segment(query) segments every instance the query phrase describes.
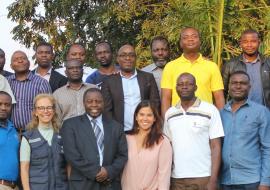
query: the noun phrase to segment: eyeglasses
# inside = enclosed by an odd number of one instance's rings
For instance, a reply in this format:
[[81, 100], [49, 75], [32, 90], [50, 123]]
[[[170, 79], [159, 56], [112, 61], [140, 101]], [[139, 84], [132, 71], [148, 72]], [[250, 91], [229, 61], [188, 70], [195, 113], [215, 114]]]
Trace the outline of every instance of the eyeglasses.
[[54, 106], [46, 106], [48, 107], [42, 106], [38, 106], [34, 108], [39, 111], [45, 111], [45, 110], [49, 111], [53, 111], [54, 110]]
[[136, 56], [136, 54], [134, 53], [125, 53], [117, 55], [121, 58], [129, 58], [127, 57], [131, 58], [135, 58]]

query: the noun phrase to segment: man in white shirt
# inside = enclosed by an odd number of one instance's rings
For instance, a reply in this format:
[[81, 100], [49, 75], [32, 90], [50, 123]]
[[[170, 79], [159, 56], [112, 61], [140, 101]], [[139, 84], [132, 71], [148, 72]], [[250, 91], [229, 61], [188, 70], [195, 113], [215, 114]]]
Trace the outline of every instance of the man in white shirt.
[[174, 152], [173, 162], [174, 166], [172, 171], [171, 190], [176, 190], [181, 187], [179, 186], [187, 188], [191, 186], [195, 189], [201, 190], [206, 188], [212, 190], [216, 189], [218, 176], [221, 160], [221, 146], [220, 137], [224, 136], [223, 129], [219, 112], [215, 106], [209, 103], [200, 100], [199, 98], [195, 97], [195, 92], [197, 88], [195, 77], [188, 73], [183, 73], [178, 77], [177, 82], [176, 90], [181, 100], [177, 105], [169, 108], [165, 115], [164, 126], [164, 133], [170, 138]]

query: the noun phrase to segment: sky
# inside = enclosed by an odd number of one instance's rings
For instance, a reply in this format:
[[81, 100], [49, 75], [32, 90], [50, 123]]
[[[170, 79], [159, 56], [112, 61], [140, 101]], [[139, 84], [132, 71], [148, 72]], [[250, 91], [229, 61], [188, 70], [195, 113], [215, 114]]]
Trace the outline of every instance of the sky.
[[19, 43], [19, 42], [12, 39], [13, 35], [11, 32], [14, 26], [16, 26], [16, 23], [12, 22], [11, 20], [7, 18], [8, 13], [8, 9], [6, 8], [14, 1], [12, 0], [1, 0], [0, 13], [0, 29], [1, 33], [0, 34], [0, 48], [4, 50], [6, 55], [6, 59], [5, 70], [12, 71], [12, 69], [10, 67], [10, 62], [12, 54], [14, 51], [19, 50], [24, 51], [27, 55], [31, 63], [31, 67], [33, 67], [33, 63], [32, 56], [34, 55], [34, 51], [30, 48], [31, 49], [28, 49], [23, 45]]

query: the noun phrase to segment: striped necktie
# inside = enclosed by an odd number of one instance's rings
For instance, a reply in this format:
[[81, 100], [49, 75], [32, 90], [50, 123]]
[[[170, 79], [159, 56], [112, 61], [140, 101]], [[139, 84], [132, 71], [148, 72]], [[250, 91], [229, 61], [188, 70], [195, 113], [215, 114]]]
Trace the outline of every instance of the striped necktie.
[[104, 140], [104, 136], [100, 128], [97, 123], [97, 120], [93, 119], [91, 121], [93, 130], [96, 137], [97, 144], [103, 154], [104, 147], [103, 140]]

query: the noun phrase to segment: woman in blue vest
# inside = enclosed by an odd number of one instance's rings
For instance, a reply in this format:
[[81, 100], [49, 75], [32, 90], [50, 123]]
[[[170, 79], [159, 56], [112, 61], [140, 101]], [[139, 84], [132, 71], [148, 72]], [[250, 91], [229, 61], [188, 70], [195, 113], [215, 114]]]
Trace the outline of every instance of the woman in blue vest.
[[64, 157], [62, 144], [61, 137], [58, 133], [59, 131], [59, 124], [57, 121], [57, 115], [55, 112], [55, 107], [56, 105], [55, 100], [52, 95], [46, 94], [40, 94], [35, 97], [34, 102], [34, 108], [31, 120], [27, 127], [27, 131], [23, 135], [20, 150], [21, 178], [24, 190], [66, 190], [67, 186], [66, 163]]

